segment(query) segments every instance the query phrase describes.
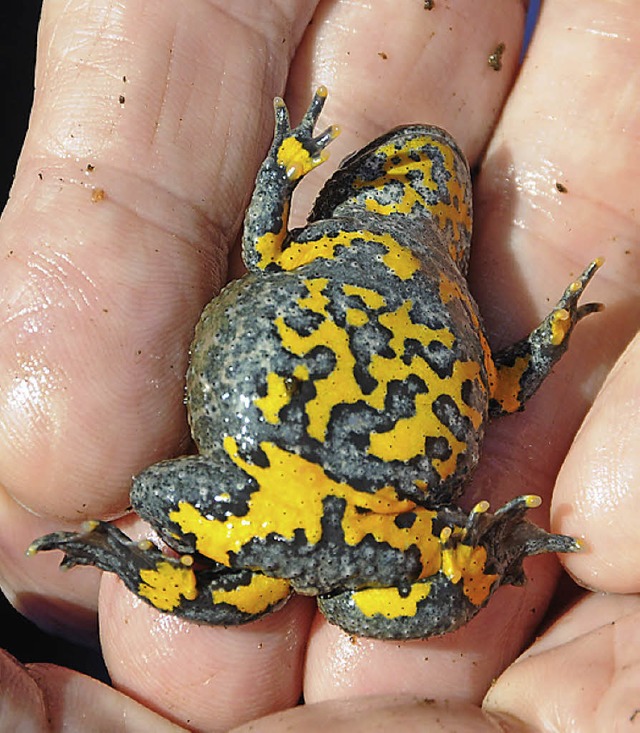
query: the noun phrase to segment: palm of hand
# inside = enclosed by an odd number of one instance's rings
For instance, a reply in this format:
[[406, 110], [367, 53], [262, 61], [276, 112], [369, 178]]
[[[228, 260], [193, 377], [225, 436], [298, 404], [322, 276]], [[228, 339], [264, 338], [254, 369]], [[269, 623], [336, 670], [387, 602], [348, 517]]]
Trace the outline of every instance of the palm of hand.
[[[344, 127], [333, 161], [388, 127], [419, 119], [449, 128], [474, 164], [487, 146], [477, 187], [472, 283], [490, 332], [505, 343], [525, 332], [556, 294], [570, 272], [595, 254], [608, 258], [601, 281], [591, 295], [608, 304], [602, 322], [576, 334], [571, 353], [525, 414], [491, 428], [469, 502], [490, 493], [495, 504], [514, 494], [514, 485], [548, 498], [559, 466], [567, 455], [555, 492], [554, 529], [587, 538], [589, 551], [570, 559], [570, 571], [597, 590], [636, 591], [634, 514], [630, 492], [638, 391], [631, 364], [637, 347], [634, 343], [611, 374], [573, 447], [570, 441], [605, 371], [637, 328], [637, 209], [628, 183], [638, 164], [633, 111], [601, 81], [620, 78], [637, 43], [624, 44], [618, 35], [633, 4], [604, 20], [610, 35], [589, 33], [581, 11], [548, 2], [529, 60], [512, 88], [522, 9], [509, 6], [512, 16], [467, 10], [476, 30], [444, 8], [406, 12], [416, 16], [389, 32], [389, 8], [379, 6], [362, 17], [340, 3], [314, 16], [296, 6], [281, 28], [262, 19], [262, 47], [248, 27], [207, 7], [205, 22], [190, 11], [162, 8], [146, 39], [132, 29], [137, 3], [92, 31], [99, 50], [109, 37], [131, 38], [130, 55], [78, 67], [73, 39], [88, 30], [46, 8], [41, 46], [49, 48], [48, 61], [41, 60], [42, 82], [11, 203], [3, 217], [6, 303], [0, 467], [5, 495], [3, 573], [7, 585], [90, 607], [98, 578], [87, 570], [62, 579], [48, 567], [45, 579], [33, 564], [21, 566], [20, 554], [32, 538], [60, 523], [38, 520], [14, 503], [10, 495], [42, 514], [75, 516], [78, 505], [88, 516], [115, 515], [126, 507], [129, 475], [168, 453], [185, 439], [180, 394], [191, 325], [214, 287], [220, 284], [252, 180], [270, 133], [270, 98], [281, 91], [290, 52], [295, 51], [286, 91], [296, 117], [319, 79], [332, 87], [333, 115]], [[619, 631], [633, 638], [637, 602], [634, 596], [586, 596], [523, 659], [502, 672], [524, 647], [552, 592], [558, 571], [549, 559], [528, 566], [534, 581], [525, 589], [502, 590], [502, 599], [461, 632], [429, 642], [402, 644], [355, 640], [313, 618], [303, 598], [247, 629], [225, 630], [161, 620], [107, 577], [99, 601], [103, 649], [115, 685], [174, 721], [216, 730], [294, 705], [302, 688], [307, 702], [328, 701], [287, 714], [314, 721], [336, 716], [352, 729], [386, 717], [425, 724], [432, 714], [483, 724], [478, 704], [493, 678], [500, 677], [485, 700], [485, 710], [507, 712], [542, 726], [548, 708], [568, 718], [593, 712], [594, 691], [600, 691], [602, 720], [631, 718], [627, 686], [597, 662], [617, 648]], [[70, 674], [39, 667], [32, 671], [51, 701], [63, 690], [85, 685], [116, 714], [134, 703], [117, 693]], [[484, 64], [486, 39], [496, 35], [507, 42], [503, 69], [498, 74]], [[382, 697], [340, 704], [328, 700], [395, 693], [408, 696], [399, 703]], [[566, 668], [586, 670], [580, 685], [568, 690]], [[444, 710], [411, 697], [461, 702]], [[42, 77], [46, 64], [60, 57], [56, 77]], [[265, 90], [261, 111], [252, 108], [256, 85]], [[634, 644], [615, 663], [632, 668]], [[312, 192], [301, 191], [297, 203], [306, 212]], [[202, 684], [214, 678], [216, 693], [204, 695]], [[433, 73], [455, 58], [454, 73]], [[53, 104], [53, 96], [65, 90], [67, 105]], [[211, 43], [205, 28], [220, 34], [220, 45]], [[230, 69], [234, 84], [217, 84]], [[256, 53], [247, 65], [246, 48], [252, 43]], [[154, 673], [138, 674], [139, 659]]]

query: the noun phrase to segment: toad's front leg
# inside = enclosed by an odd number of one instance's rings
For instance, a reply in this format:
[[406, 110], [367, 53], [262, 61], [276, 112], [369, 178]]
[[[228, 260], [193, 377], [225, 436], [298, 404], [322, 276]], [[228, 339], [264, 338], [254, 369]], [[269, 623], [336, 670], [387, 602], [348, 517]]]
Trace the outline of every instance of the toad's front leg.
[[568, 285], [558, 303], [537, 328], [532, 331], [528, 336], [494, 355], [494, 361], [496, 369], [496, 385], [493, 391], [490, 407], [491, 416], [496, 417], [522, 410], [526, 402], [537, 390], [567, 349], [571, 333], [578, 322], [589, 314], [601, 311], [604, 306], [599, 303], [589, 303], [579, 306], [579, 300], [585, 288], [604, 261], [599, 258], [591, 262], [581, 275]]
[[288, 236], [288, 222], [291, 196], [297, 184], [310, 171], [326, 159], [325, 147], [336, 137], [339, 131], [335, 125], [314, 136], [313, 131], [327, 96], [326, 87], [318, 87], [308, 109], [299, 125], [292, 130], [287, 109], [283, 100], [279, 98], [274, 99], [275, 121], [275, 130], [273, 143], [258, 173], [252, 198], [245, 217], [242, 247], [244, 262], [249, 270], [262, 270], [279, 259]]

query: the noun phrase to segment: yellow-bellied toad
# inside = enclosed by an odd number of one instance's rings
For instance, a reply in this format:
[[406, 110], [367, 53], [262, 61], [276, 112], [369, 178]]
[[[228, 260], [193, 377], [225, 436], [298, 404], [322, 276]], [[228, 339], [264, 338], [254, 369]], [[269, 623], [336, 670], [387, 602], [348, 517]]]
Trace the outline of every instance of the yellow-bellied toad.
[[470, 620], [500, 584], [523, 582], [522, 558], [539, 552], [574, 552], [578, 543], [568, 537], [546, 533], [523, 518], [528, 508], [539, 504], [537, 496], [519, 496], [492, 514], [482, 501], [467, 515], [455, 504], [477, 462], [487, 418], [520, 410], [565, 351], [570, 333], [580, 318], [599, 309], [597, 304], [577, 306], [580, 295], [600, 263], [596, 260], [569, 286], [553, 311], [528, 337], [493, 355], [465, 279], [471, 231], [471, 185], [467, 161], [451, 137], [439, 128], [413, 124], [390, 131], [348, 158], [323, 188], [304, 229], [287, 230], [290, 198], [299, 180], [324, 159], [323, 150], [338, 132], [333, 126], [314, 137], [314, 127], [327, 93], [320, 87], [300, 125], [291, 130], [285, 103], [277, 98], [275, 139], [258, 175], [244, 224], [243, 255], [249, 274], [230, 285], [207, 306], [197, 326], [187, 378], [187, 407], [198, 454], [157, 463], [133, 479], [131, 505], [181, 557], [167, 556], [149, 542], [135, 543], [107, 522], [88, 522], [81, 533], [54, 533], [36, 541], [29, 550], [63, 549], [65, 565], [91, 564], [118, 574], [127, 587], [157, 608], [208, 624], [241, 624], [276, 609], [293, 591], [316, 596], [324, 616], [349, 632], [372, 637], [401, 639], [442, 634]]

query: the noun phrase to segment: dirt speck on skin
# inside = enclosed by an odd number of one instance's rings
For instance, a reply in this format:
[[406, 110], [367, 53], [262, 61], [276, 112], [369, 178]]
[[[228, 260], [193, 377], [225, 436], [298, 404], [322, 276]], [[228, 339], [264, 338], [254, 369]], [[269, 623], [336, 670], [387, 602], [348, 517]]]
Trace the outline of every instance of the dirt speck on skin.
[[500, 71], [502, 68], [502, 57], [506, 47], [504, 43], [500, 42], [496, 47], [494, 51], [488, 56], [488, 65], [495, 71]]

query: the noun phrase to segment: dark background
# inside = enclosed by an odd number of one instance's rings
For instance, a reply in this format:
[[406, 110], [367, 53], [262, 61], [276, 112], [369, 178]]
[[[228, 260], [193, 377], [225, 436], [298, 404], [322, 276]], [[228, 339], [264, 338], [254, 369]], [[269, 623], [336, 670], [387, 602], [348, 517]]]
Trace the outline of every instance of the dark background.
[[33, 94], [33, 74], [35, 58], [35, 45], [37, 24], [40, 13], [40, 3], [36, 0], [20, 0], [16, 2], [5, 0], [0, 5], [0, 28], [2, 32], [2, 41], [0, 45], [0, 78], [2, 86], [3, 112], [0, 118], [0, 206], [4, 208], [13, 176], [13, 172], [28, 123], [28, 117]]

